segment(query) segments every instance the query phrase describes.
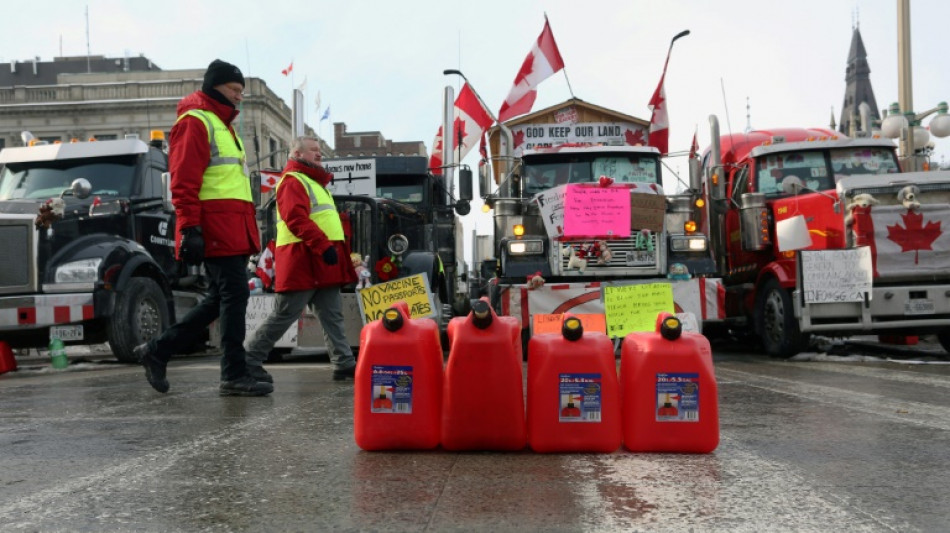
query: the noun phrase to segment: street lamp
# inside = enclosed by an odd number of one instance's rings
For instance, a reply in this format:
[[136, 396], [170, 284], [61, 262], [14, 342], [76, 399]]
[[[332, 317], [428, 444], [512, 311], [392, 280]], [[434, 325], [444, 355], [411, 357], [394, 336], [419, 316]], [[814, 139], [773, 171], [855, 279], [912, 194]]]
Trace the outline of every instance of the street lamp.
[[[898, 77], [899, 103], [893, 103], [881, 125], [882, 136], [893, 138], [900, 138], [900, 157], [905, 171], [914, 171], [919, 170], [917, 151], [924, 149], [928, 145], [930, 133], [938, 137], [950, 136], [950, 119], [947, 102], [941, 102], [934, 108], [922, 113], [914, 113], [913, 108], [910, 20], [910, 0], [897, 0], [898, 14]], [[939, 114], [930, 121], [930, 132], [921, 125], [921, 120], [935, 112]]]

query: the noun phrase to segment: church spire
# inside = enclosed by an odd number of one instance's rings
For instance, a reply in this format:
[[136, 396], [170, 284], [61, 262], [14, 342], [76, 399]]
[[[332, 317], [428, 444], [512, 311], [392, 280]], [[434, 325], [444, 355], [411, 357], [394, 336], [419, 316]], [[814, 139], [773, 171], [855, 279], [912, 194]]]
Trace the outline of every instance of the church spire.
[[866, 102], [870, 109], [870, 118], [872, 122], [880, 120], [880, 115], [869, 77], [870, 71], [867, 59], [867, 55], [860, 32], [859, 24], [856, 15], [853, 24], [853, 32], [846, 70], [846, 88], [838, 127], [838, 131], [850, 136], [863, 129], [871, 130], [870, 125], [862, 125], [859, 108], [861, 102]]

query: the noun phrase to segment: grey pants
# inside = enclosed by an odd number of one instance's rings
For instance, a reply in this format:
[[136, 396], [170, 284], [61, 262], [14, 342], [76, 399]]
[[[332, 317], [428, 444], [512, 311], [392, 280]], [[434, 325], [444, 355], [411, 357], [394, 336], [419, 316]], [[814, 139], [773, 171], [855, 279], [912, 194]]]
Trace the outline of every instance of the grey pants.
[[256, 331], [246, 347], [246, 361], [249, 366], [261, 366], [276, 343], [284, 334], [292, 324], [296, 324], [307, 304], [320, 321], [326, 346], [328, 350], [330, 360], [336, 369], [347, 369], [355, 365], [355, 359], [344, 332], [341, 294], [338, 287], [277, 293], [274, 309]]

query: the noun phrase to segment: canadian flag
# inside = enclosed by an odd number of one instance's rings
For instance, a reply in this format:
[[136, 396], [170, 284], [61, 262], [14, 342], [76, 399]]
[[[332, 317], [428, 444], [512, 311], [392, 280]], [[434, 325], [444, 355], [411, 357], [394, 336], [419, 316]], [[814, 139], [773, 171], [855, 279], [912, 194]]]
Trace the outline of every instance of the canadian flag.
[[543, 31], [532, 48], [515, 78], [513, 87], [503, 103], [499, 112], [498, 121], [502, 122], [510, 118], [530, 112], [537, 95], [535, 88], [544, 80], [565, 67], [547, 20], [545, 20]]
[[853, 228], [856, 245], [866, 245], [871, 247], [873, 273], [875, 278], [919, 274], [937, 276], [950, 270], [950, 234], [942, 224], [950, 219], [950, 207], [943, 205], [926, 205], [912, 210], [899, 205], [879, 205], [853, 209], [851, 213], [854, 221]]
[[673, 44], [679, 38], [689, 34], [689, 30], [685, 30], [674, 37], [671, 41], [661, 77], [658, 85], [649, 102], [649, 106], [652, 111], [651, 122], [649, 128], [648, 141], [649, 145], [655, 147], [665, 156], [668, 152], [669, 124], [669, 120], [667, 111], [665, 89], [665, 76]]
[[291, 62], [289, 66], [281, 71], [284, 76], [288, 76], [292, 71], [293, 69], [293, 62]]
[[275, 254], [275, 244], [274, 240], [270, 240], [261, 254], [257, 264], [256, 275], [263, 283], [264, 288], [269, 288], [273, 284], [275, 272], [274, 268]]
[[[489, 112], [482, 104], [467, 82], [460, 91], [454, 105], [453, 138], [453, 149], [457, 151], [457, 161], [461, 161], [479, 141], [483, 132], [491, 126], [494, 121]], [[442, 157], [443, 131], [440, 126], [435, 137], [429, 164], [430, 170], [437, 175], [442, 175]]]
[[261, 183], [260, 187], [262, 193], [267, 193], [274, 189], [279, 181], [282, 173], [277, 172], [265, 171], [261, 171]]

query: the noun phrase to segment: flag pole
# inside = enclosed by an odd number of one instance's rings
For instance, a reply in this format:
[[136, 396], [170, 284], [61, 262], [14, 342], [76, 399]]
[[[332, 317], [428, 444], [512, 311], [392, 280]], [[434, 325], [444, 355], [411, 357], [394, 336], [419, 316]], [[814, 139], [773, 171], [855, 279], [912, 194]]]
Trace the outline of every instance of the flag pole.
[[[568, 86], [569, 91], [572, 99], [576, 99], [572, 89], [566, 69], [566, 62], [561, 69], [563, 73]], [[545, 11], [544, 16], [546, 24], [550, 27], [548, 18]], [[553, 37], [553, 28], [551, 31]]]

